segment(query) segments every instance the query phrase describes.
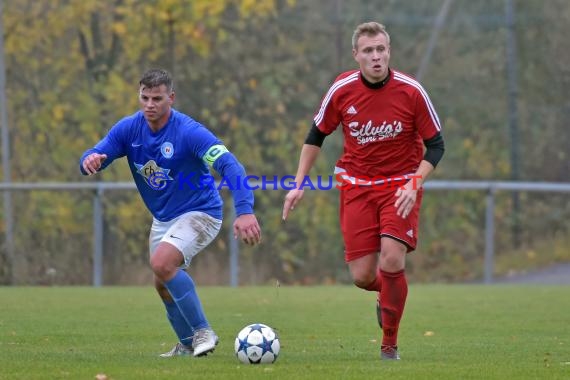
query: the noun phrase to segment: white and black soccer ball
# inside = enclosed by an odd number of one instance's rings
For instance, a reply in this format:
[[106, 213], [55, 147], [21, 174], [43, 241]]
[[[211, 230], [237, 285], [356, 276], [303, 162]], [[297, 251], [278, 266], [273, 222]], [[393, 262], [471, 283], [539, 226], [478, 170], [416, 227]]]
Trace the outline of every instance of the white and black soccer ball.
[[280, 341], [275, 331], [270, 327], [264, 324], [258, 323], [251, 324], [243, 328], [238, 334], [235, 340], [235, 352], [238, 359], [245, 364], [267, 364], [275, 362], [279, 354], [280, 348]]

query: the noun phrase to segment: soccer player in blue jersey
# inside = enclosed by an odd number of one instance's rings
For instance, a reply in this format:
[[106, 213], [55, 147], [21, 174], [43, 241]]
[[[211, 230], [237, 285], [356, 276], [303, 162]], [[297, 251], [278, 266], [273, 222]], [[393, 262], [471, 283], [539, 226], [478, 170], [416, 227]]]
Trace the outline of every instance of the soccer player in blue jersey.
[[188, 267], [193, 257], [207, 246], [218, 235], [222, 222], [222, 200], [215, 185], [204, 186], [203, 177], [209, 177], [211, 167], [220, 174], [232, 192], [237, 217], [233, 225], [234, 236], [250, 246], [261, 242], [261, 230], [253, 211], [254, 199], [253, 192], [246, 186], [240, 186], [240, 182], [246, 175], [244, 168], [236, 158], [211, 131], [190, 117], [172, 108], [175, 97], [173, 81], [169, 73], [160, 69], [152, 69], [144, 73], [139, 83], [139, 111], [118, 121], [104, 138], [81, 156], [80, 169], [83, 175], [92, 175], [104, 169], [116, 159], [126, 156], [133, 177], [139, 192], [146, 206], [154, 217], [149, 237], [150, 265], [154, 274], [156, 290], [164, 303], [169, 321], [179, 340], [171, 351], [160, 356], [165, 357], [184, 355], [203, 356], [213, 351], [218, 342], [218, 338], [206, 318], [192, 278], [184, 269]]

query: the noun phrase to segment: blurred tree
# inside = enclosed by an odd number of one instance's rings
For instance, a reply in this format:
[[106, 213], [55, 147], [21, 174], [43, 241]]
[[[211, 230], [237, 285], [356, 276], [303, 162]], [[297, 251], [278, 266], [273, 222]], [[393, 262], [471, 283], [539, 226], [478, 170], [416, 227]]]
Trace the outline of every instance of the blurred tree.
[[[81, 152], [95, 143], [117, 119], [137, 110], [137, 83], [142, 72], [151, 67], [165, 67], [174, 74], [177, 94], [176, 107], [213, 129], [245, 164], [250, 174], [271, 177], [295, 173], [299, 152], [321, 98], [339, 72], [357, 67], [351, 55], [351, 37], [354, 27], [362, 21], [377, 20], [386, 24], [392, 39], [392, 66], [407, 73], [415, 73], [424, 53], [440, 3], [431, 1], [393, 0], [378, 3], [362, 0], [348, 2], [276, 0], [115, 0], [111, 1], [17, 0], [6, 2], [4, 14], [7, 81], [14, 181], [131, 181], [127, 166], [123, 159], [98, 178], [80, 178], [77, 165]], [[505, 59], [504, 2], [455, 0], [423, 81], [443, 123], [447, 147], [445, 157], [432, 178], [463, 179], [508, 179], [509, 169]], [[570, 3], [554, 0], [547, 5], [531, 0], [518, 0], [516, 26], [518, 36], [522, 180], [569, 181], [568, 161], [570, 101], [566, 95], [569, 80], [565, 34], [570, 17]], [[266, 283], [276, 278], [285, 283], [308, 283], [347, 280], [337, 214], [337, 191], [309, 191], [286, 225], [280, 221], [284, 191], [256, 191], [257, 209], [264, 231], [264, 245], [243, 251], [241, 283]], [[44, 272], [55, 264], [62, 283], [90, 283], [91, 195], [85, 192], [62, 194], [36, 192], [15, 195], [17, 260], [22, 282], [40, 282]], [[425, 195], [419, 253], [411, 256], [409, 274], [418, 280], [448, 280], [477, 278], [482, 256], [483, 194], [449, 192]], [[135, 192], [108, 192], [106, 196], [105, 284], [145, 282], [149, 215]], [[568, 231], [569, 207], [566, 197], [522, 196], [525, 240], [530, 245], [533, 236]], [[193, 269], [201, 282], [220, 283], [227, 279], [226, 230], [196, 262]], [[328, 177], [343, 146], [340, 132], [328, 137], [312, 175]], [[547, 199], [557, 209], [546, 226], [538, 221]], [[512, 207], [508, 197], [498, 197], [497, 218], [508, 216]], [[498, 234], [497, 248], [508, 250], [509, 233]]]

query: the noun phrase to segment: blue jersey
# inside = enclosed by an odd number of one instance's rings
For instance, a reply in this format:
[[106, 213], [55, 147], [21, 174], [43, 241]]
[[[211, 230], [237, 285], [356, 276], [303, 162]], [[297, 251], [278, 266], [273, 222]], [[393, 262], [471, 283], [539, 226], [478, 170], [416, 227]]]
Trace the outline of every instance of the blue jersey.
[[[107, 158], [103, 163], [101, 171], [119, 157], [126, 156], [133, 178], [145, 204], [155, 218], [161, 221], [168, 221], [184, 213], [191, 211], [199, 211], [204, 212], [218, 219], [222, 219], [222, 200], [216, 187], [212, 184], [204, 187], [204, 178], [211, 178], [210, 165], [228, 181], [238, 181], [246, 175], [244, 169], [218, 138], [201, 124], [184, 114], [172, 109], [167, 124], [157, 132], [152, 131], [140, 111], [119, 121], [100, 142], [83, 154], [80, 161], [80, 170], [86, 174], [82, 167], [82, 161], [91, 153], [107, 154]], [[253, 213], [253, 191], [237, 186], [231, 190], [237, 215]]]

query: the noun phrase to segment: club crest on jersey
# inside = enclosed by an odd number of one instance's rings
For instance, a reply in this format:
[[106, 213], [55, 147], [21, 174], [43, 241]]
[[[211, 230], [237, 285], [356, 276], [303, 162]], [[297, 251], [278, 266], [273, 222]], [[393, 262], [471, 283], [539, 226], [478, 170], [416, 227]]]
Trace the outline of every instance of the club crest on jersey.
[[168, 142], [164, 142], [161, 146], [161, 153], [165, 158], [169, 159], [173, 156], [174, 152], [174, 148], [172, 143]]
[[143, 165], [135, 163], [135, 167], [137, 168], [137, 173], [144, 177], [146, 182], [152, 189], [157, 190], [163, 190], [167, 185], [168, 181], [172, 181], [174, 179], [169, 176], [170, 169], [161, 168], [154, 160], [150, 160], [145, 164]]

